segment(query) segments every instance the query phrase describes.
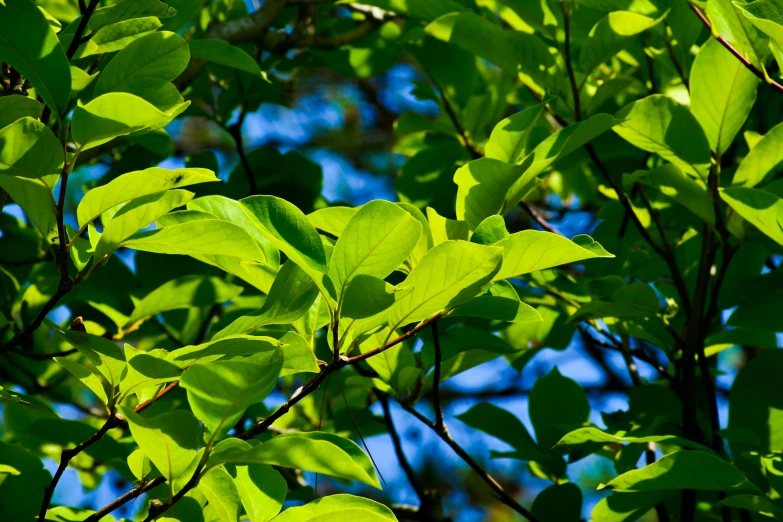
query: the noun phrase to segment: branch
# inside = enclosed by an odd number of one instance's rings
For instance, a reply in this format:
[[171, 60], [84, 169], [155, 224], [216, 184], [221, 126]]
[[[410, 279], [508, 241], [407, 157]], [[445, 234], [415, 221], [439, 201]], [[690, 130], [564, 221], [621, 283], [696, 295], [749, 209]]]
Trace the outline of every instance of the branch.
[[[45, 490], [44, 497], [39, 514], [38, 522], [44, 522], [46, 517], [46, 513], [57, 485], [72, 459], [91, 446], [103, 438], [108, 431], [120, 425], [124, 419], [113, 411], [111, 411], [109, 416], [100, 429], [89, 438], [71, 449], [66, 448], [62, 451], [59, 465], [50, 483]], [[160, 398], [166, 395], [177, 386], [178, 382], [173, 382], [153, 398], [137, 405], [134, 409], [135, 412], [140, 412], [147, 408]]]
[[442, 350], [441, 349], [437, 325], [437, 319], [431, 322], [435, 355], [435, 359], [433, 381], [433, 404], [434, 406], [436, 419], [435, 424], [438, 430], [446, 430], [443, 412], [441, 406], [439, 388], [441, 376]]
[[571, 42], [570, 19], [570, 13], [566, 5], [565, 0], [560, 1], [564, 17], [564, 48], [565, 62], [571, 87], [572, 95], [574, 103], [574, 117], [577, 122], [581, 121], [580, 89], [577, 84], [571, 56]]
[[162, 484], [167, 480], [163, 476], [159, 476], [134, 488], [105, 506], [84, 520], [84, 522], [98, 522], [107, 515], [150, 490]]
[[403, 403], [400, 403], [403, 408], [432, 430], [467, 464], [476, 472], [479, 476], [498, 496], [499, 500], [527, 519], [530, 522], [539, 522], [537, 518], [528, 510], [520, 504], [485, 470], [453, 439], [446, 428], [445, 424], [441, 427], [429, 420], [411, 406]]
[[671, 59], [680, 78], [686, 89], [690, 90], [689, 82], [686, 76], [683, 64], [680, 63], [677, 57], [668, 35], [666, 35], [665, 40], [668, 52]]
[[87, 27], [88, 23], [100, 0], [91, 0], [89, 4], [84, 11], [72, 39], [66, 52], [66, 55], [69, 61], [73, 58], [78, 48], [82, 43], [82, 38]]
[[[739, 51], [721, 36], [713, 33], [714, 37], [751, 72], [763, 81], [782, 93], [783, 91], [783, 86], [770, 78], [755, 66]], [[708, 18], [704, 15], [700, 9], [689, 1], [688, 3], [690, 7], [703, 23], [710, 31], [712, 34], [712, 25]]]
[[419, 498], [421, 504], [424, 504], [425, 500], [429, 498], [423, 486], [418, 479], [404, 452], [401, 440], [395, 428], [390, 409], [388, 397], [384, 394], [378, 392], [378, 400], [382, 407], [384, 414], [383, 419], [391, 438], [398, 461], [415, 493]]
[[50, 483], [45, 489], [44, 496], [39, 513], [38, 522], [44, 522], [46, 518], [46, 513], [57, 485], [64, 472], [72, 459], [84, 450], [99, 440], [111, 429], [116, 426], [117, 420], [115, 416], [112, 412], [99, 431], [86, 440], [71, 449], [64, 449], [62, 452], [59, 465]]
[[227, 130], [234, 140], [237, 153], [247, 178], [250, 192], [250, 196], [256, 195], [258, 191], [253, 169], [252, 169], [245, 153], [244, 144], [242, 133], [242, 126], [247, 113], [243, 102], [240, 112], [238, 122], [227, 127]]

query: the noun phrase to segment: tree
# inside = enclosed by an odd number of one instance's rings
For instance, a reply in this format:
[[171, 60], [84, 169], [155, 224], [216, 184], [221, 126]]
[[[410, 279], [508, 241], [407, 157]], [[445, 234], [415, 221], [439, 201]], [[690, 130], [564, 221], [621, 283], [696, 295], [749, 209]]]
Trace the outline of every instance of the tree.
[[[0, 0], [0, 257], [0, 393], [4, 423], [0, 445], [0, 521], [111, 521], [122, 512], [136, 521], [303, 521], [468, 520], [470, 516], [446, 496], [446, 478], [415, 467], [398, 426], [401, 408], [448, 447], [471, 474], [455, 478], [465, 491], [480, 481], [482, 518], [574, 522], [586, 515], [582, 495], [604, 494], [589, 514], [597, 522], [783, 519], [783, 433], [779, 306], [783, 236], [781, 90], [783, 21], [776, 2], [591, 2], [496, 0], [266, 0], [258, 5], [231, 0], [38, 0]], [[321, 139], [325, 148], [396, 179], [397, 202], [377, 199], [357, 205], [322, 196], [322, 169], [303, 153], [247, 144], [247, 122], [263, 107], [288, 105], [324, 85], [350, 90], [372, 107], [372, 123], [347, 121]], [[544, 350], [573, 346], [580, 365], [597, 364], [607, 377], [603, 392], [621, 393], [629, 408], [593, 415], [586, 390], [556, 368], [529, 383], [520, 375]], [[483, 372], [491, 361], [504, 361], [519, 373], [507, 389], [494, 389], [452, 420], [445, 406], [462, 392], [447, 381], [465, 371]], [[418, 500], [407, 507], [372, 489], [345, 489], [346, 482], [381, 488], [382, 479], [364, 438], [389, 435], [399, 465]], [[453, 424], [506, 444], [513, 450], [489, 455], [524, 463], [528, 475], [548, 481], [534, 499], [526, 480], [507, 475], [451, 435]], [[76, 470], [86, 488], [118, 476], [118, 499], [86, 510], [77, 498], [54, 502], [68, 469]], [[403, 66], [417, 74], [411, 109], [389, 106], [381, 91], [389, 69]], [[613, 475], [581, 484], [572, 465], [591, 456], [613, 465]], [[533, 433], [497, 400], [504, 394], [525, 395]], [[717, 362], [738, 353], [728, 391]], [[560, 230], [590, 231], [568, 239]], [[337, 479], [318, 488], [319, 475]]]

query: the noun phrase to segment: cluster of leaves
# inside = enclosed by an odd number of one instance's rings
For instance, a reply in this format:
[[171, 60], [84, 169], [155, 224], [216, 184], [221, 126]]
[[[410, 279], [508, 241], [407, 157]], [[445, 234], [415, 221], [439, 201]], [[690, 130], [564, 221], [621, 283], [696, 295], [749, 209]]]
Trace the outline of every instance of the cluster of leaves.
[[[509, 508], [532, 522], [581, 521], [582, 491], [569, 480], [568, 465], [594, 453], [613, 462], [617, 475], [601, 487], [612, 491], [591, 512], [597, 522], [633, 521], [654, 510], [659, 520], [748, 520], [783, 517], [783, 421], [778, 396], [783, 359], [777, 352], [779, 255], [783, 244], [783, 126], [766, 127], [779, 117], [781, 87], [773, 78], [783, 55], [783, 22], [777, 2], [681, 1], [368, 0], [360, 1], [268, 0], [251, 14], [244, 3], [227, 0], [122, 0], [116, 3], [0, 0], [0, 202], [17, 204], [26, 219], [0, 214], [0, 377], [5, 427], [0, 447], [0, 520], [107, 521], [114, 511], [146, 493], [136, 520], [259, 521], [445, 519], [444, 506], [406, 461], [388, 407], [395, 400], [452, 448]], [[403, 59], [413, 60], [428, 80], [416, 85], [415, 97], [439, 104], [439, 118], [406, 112], [394, 121], [393, 148], [408, 158], [397, 175], [398, 203], [376, 200], [357, 207], [334, 205], [320, 197], [321, 170], [298, 152], [244, 151], [242, 123], [262, 103], [285, 103], [283, 84], [302, 72], [325, 68], [363, 86]], [[499, 357], [519, 371], [543, 348], [565, 349], [577, 332], [592, 349], [620, 352], [627, 365], [629, 410], [603, 414], [604, 430], [590, 424], [590, 407], [584, 389], [555, 370], [534, 383], [528, 400], [535, 439], [515, 416], [489, 402], [476, 404], [458, 420], [513, 447], [490, 456], [526, 461], [531, 474], [552, 482], [527, 509], [449, 435], [441, 404], [440, 383]], [[421, 503], [413, 513], [357, 496], [337, 494], [315, 499], [302, 471], [381, 488], [372, 461], [352, 436], [390, 433], [400, 462]], [[232, 138], [240, 162], [224, 183], [213, 152], [193, 153], [178, 170], [156, 166], [175, 151], [168, 125], [174, 120], [209, 122]], [[92, 488], [111, 470], [133, 485], [126, 494], [97, 511], [51, 504], [54, 492], [69, 466]], [[734, 345], [769, 348], [744, 368], [731, 387], [728, 428], [721, 429], [715, 380], [717, 354]], [[600, 222], [592, 236], [564, 237], [541, 215], [553, 204], [594, 212]], [[101, 179], [87, 183], [69, 216], [69, 177], [100, 163], [110, 165]], [[55, 405], [65, 403], [84, 411], [82, 420], [66, 420]], [[331, 379], [345, 400], [322, 410]], [[264, 401], [277, 389], [288, 399], [270, 410]], [[52, 311], [65, 304], [72, 317], [56, 325]], [[656, 379], [642, 379], [636, 362], [651, 366]], [[116, 253], [135, 250], [132, 272]], [[526, 211], [539, 229], [518, 229]], [[435, 421], [415, 408], [431, 400]], [[59, 462], [53, 475], [43, 468], [44, 457]], [[378, 402], [383, 418], [368, 408]]]

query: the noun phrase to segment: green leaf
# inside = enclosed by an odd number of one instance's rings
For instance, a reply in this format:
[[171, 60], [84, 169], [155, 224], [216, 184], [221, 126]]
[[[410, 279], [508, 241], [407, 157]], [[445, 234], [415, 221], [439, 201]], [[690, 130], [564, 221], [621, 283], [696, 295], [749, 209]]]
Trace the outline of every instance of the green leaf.
[[91, 75], [79, 68], [74, 66], [70, 67], [72, 77], [71, 90], [71, 98], [74, 99], [78, 97], [80, 93], [94, 81], [100, 73], [98, 72]]
[[289, 324], [295, 321], [307, 312], [318, 295], [318, 288], [310, 277], [296, 264], [290, 261], [284, 263], [277, 276], [262, 307], [258, 310], [240, 317], [214, 335], [213, 340], [219, 339], [232, 335], [251, 332], [266, 325], [275, 324]]
[[490, 403], [483, 402], [475, 405], [466, 412], [456, 417], [472, 428], [477, 429], [504, 442], [517, 450], [518, 457], [522, 460], [534, 460], [539, 456], [540, 451], [525, 427], [518, 418], [506, 410]]
[[225, 467], [233, 479], [239, 493], [241, 501], [247, 515], [251, 522], [267, 522], [276, 516], [281, 510], [287, 491], [287, 483], [280, 473], [269, 465], [258, 464], [244, 465], [246, 466], [229, 464]]
[[460, 317], [477, 317], [492, 320], [515, 322], [540, 322], [544, 320], [536, 309], [516, 299], [509, 298], [490, 295], [482, 295], [474, 298], [462, 305], [456, 308], [449, 316]]
[[206, 498], [208, 502], [203, 515], [210, 520], [217, 520], [221, 522], [236, 522], [239, 518], [241, 502], [240, 495], [232, 477], [224, 467], [217, 467], [210, 470], [200, 478], [197, 488]]
[[662, 16], [656, 19], [651, 18], [629, 11], [613, 11], [600, 20], [591, 29], [587, 39], [582, 45], [579, 61], [583, 73], [588, 74], [595, 68], [621, 51], [637, 39], [637, 35], [653, 27], [665, 19], [668, 11]]
[[[0, 475], [0, 495], [4, 499], [13, 499], [13, 502], [5, 502], [0, 518], [4, 522], [12, 522], [20, 520], [31, 520], [38, 515], [45, 491], [51, 481], [51, 474], [44, 468], [43, 463], [39, 457], [19, 445], [0, 442], [0, 464], [18, 471], [18, 474], [8, 473]], [[6, 0], [10, 4], [14, 0]]]
[[127, 20], [102, 27], [91, 36], [89, 40], [78, 48], [74, 56], [77, 59], [119, 51], [123, 50], [133, 41], [159, 29], [162, 25], [157, 17], [152, 16]]
[[303, 470], [360, 482], [380, 489], [380, 484], [376, 476], [372, 462], [355, 442], [332, 434], [318, 431], [308, 432], [288, 433], [277, 436], [247, 451], [230, 450], [217, 455], [210, 464], [228, 463], [251, 464], [256, 463], [273, 465]]
[[185, 102], [177, 105], [165, 112], [160, 110], [145, 100], [132, 94], [127, 93], [111, 92], [94, 99], [85, 105], [78, 105], [74, 111], [72, 122], [72, 136], [79, 145], [79, 151], [88, 150], [111, 140], [117, 137], [126, 135], [139, 131], [151, 131], [164, 127], [187, 108], [190, 102]]
[[506, 193], [523, 175], [533, 162], [534, 157], [530, 154], [521, 165], [512, 165], [503, 161], [489, 158], [481, 158], [470, 162], [458, 169], [454, 175], [454, 181], [458, 188], [456, 206], [456, 213], [458, 220], [466, 221], [471, 231], [475, 230], [482, 221], [489, 216], [497, 214], [502, 210]]
[[128, 321], [128, 325], [133, 325], [147, 318], [166, 311], [194, 307], [204, 307], [224, 303], [238, 296], [243, 291], [242, 287], [231, 284], [218, 277], [212, 276], [200, 276], [192, 275], [170, 280], [157, 288], [138, 301]]
[[783, 510], [775, 505], [768, 497], [759, 495], [740, 494], [731, 496], [722, 500], [714, 505], [714, 509], [724, 506], [732, 507], [759, 513], [779, 519], [783, 518]]
[[671, 164], [666, 164], [648, 171], [638, 171], [633, 174], [646, 185], [654, 188], [683, 206], [710, 225], [714, 225], [715, 219], [715, 213], [712, 198], [708, 192], [704, 182], [688, 176], [676, 166]]
[[394, 330], [400, 326], [425, 319], [445, 309], [464, 303], [476, 295], [480, 290], [499, 270], [502, 258], [500, 249], [461, 241], [445, 241], [428, 252], [405, 280], [405, 285], [414, 285], [413, 291], [396, 303], [389, 313], [389, 323]]
[[90, 190], [80, 202], [76, 213], [80, 227], [84, 228], [86, 224], [95, 219], [104, 212], [120, 204], [140, 197], [158, 193], [170, 189], [201, 183], [219, 180], [212, 171], [206, 169], [192, 168], [170, 170], [156, 167], [143, 170], [131, 172], [119, 176], [108, 183]]
[[97, 370], [108, 382], [112, 390], [116, 390], [120, 383], [126, 370], [126, 362], [124, 353], [114, 342], [99, 336], [72, 330], [64, 331], [51, 324], [47, 324], [63, 339], [85, 356], [95, 366]]
[[777, 376], [783, 367], [783, 353], [773, 350], [763, 351], [741, 370], [732, 385], [729, 401], [729, 428], [747, 430], [758, 438], [758, 444], [750, 444], [738, 441], [730, 441], [730, 447], [733, 453], [738, 454], [750, 451], [758, 451], [764, 454], [783, 451], [783, 412], [780, 408], [776, 399], [779, 395], [780, 381]]
[[507, 279], [544, 269], [584, 260], [596, 258], [613, 258], [614, 256], [604, 250], [602, 246], [587, 235], [579, 235], [570, 240], [554, 233], [539, 231], [527, 230], [513, 234], [506, 239], [494, 245], [503, 248], [503, 264], [498, 273], [494, 276], [493, 280]]
[[194, 40], [189, 43], [190, 54], [194, 58], [200, 59], [240, 70], [261, 78], [266, 79], [266, 75], [259, 67], [258, 63], [248, 54], [243, 50], [230, 44], [223, 40], [215, 39], [206, 39], [204, 40]]
[[221, 196], [205, 196], [192, 201], [187, 206], [188, 209], [197, 210], [210, 213], [219, 219], [230, 222], [243, 228], [255, 239], [264, 253], [268, 265], [276, 269], [280, 267], [280, 255], [277, 249], [253, 224], [252, 220], [242, 209], [240, 205], [237, 201]]
[[[497, 25], [490, 22], [484, 18], [471, 12], [452, 12], [432, 21], [425, 29], [426, 33], [442, 41], [459, 46], [496, 65], [506, 71], [513, 74], [517, 72], [518, 66], [513, 46], [509, 44], [507, 34]], [[477, 47], [476, 43], [481, 41], [482, 45]]]
[[262, 401], [273, 389], [278, 379], [283, 361], [282, 352], [277, 351], [271, 359], [263, 362], [254, 362], [253, 357], [243, 360], [219, 361], [207, 363], [198, 363], [191, 366], [181, 375], [180, 386], [187, 390], [188, 401], [194, 413], [207, 427], [212, 433], [225, 432], [232, 428], [241, 417], [249, 406]]
[[533, 515], [541, 522], [581, 522], [582, 498], [581, 488], [573, 483], [566, 483], [564, 484], [552, 485], [540, 492], [536, 497], [531, 508]]
[[487, 218], [482, 221], [470, 237], [470, 241], [477, 244], [490, 246], [502, 241], [510, 236], [506, 228], [504, 219], [500, 215], [495, 215]]
[[691, 103], [691, 112], [704, 130], [711, 148], [718, 157], [725, 153], [744, 124], [756, 100], [756, 95], [759, 79], [750, 71], [714, 38], [710, 38], [700, 50], [694, 62], [690, 77]]
[[127, 373], [120, 386], [123, 396], [126, 397], [132, 393], [138, 394], [140, 403], [142, 401], [141, 392], [145, 389], [178, 380], [182, 371], [175, 365], [167, 361], [163, 358], [166, 354], [164, 350], [155, 350], [151, 352], [144, 352], [136, 349], [126, 344], [124, 348], [128, 367]]
[[633, 522], [637, 520], [659, 503], [664, 501], [669, 497], [674, 496], [676, 492], [663, 490], [661, 491], [626, 492], [614, 492], [609, 496], [599, 501], [593, 510], [591, 516], [592, 520], [599, 520], [602, 522]]
[[530, 184], [536, 177], [558, 161], [615, 126], [619, 122], [609, 114], [597, 114], [586, 120], [570, 125], [551, 135], [535, 147], [532, 153], [533, 157], [533, 162], [522, 177], [518, 179], [508, 191], [504, 208], [504, 213], [517, 205], [531, 188]]
[[52, 189], [42, 180], [12, 176], [0, 175], [0, 187], [18, 204], [40, 232], [46, 243], [51, 248], [57, 248], [59, 233], [57, 223], [57, 213], [56, 204], [52, 194]]
[[0, 129], [22, 118], [27, 117], [37, 120], [41, 115], [43, 108], [42, 104], [32, 98], [21, 96], [4, 96], [0, 98]]
[[[431, 21], [443, 15], [457, 11], [465, 11], [466, 9], [463, 5], [453, 0], [430, 0], [426, 2], [411, 2], [407, 0], [363, 0], [363, 4], [377, 7], [386, 11], [390, 11], [422, 21]], [[351, 0], [338, 0], [338, 3], [351, 3]]]
[[172, 81], [184, 71], [190, 58], [187, 42], [175, 33], [163, 31], [149, 34], [132, 42], [123, 48], [106, 66], [97, 81], [94, 94], [96, 98], [109, 92], [122, 92], [140, 95], [146, 91]]
[[205, 255], [217, 255], [237, 258], [264, 264], [265, 256], [251, 236], [243, 229], [233, 224], [215, 219], [207, 219], [168, 226], [159, 229], [137, 234], [124, 242], [123, 246], [137, 250], [166, 254]]
[[108, 405], [108, 398], [104, 388], [97, 376], [92, 373], [89, 369], [82, 365], [65, 357], [53, 357], [55, 361], [75, 377], [99, 398], [104, 405]]
[[357, 208], [341, 206], [329, 207], [319, 209], [307, 215], [308, 219], [315, 228], [339, 238], [348, 223], [358, 210]]
[[368, 275], [383, 279], [405, 261], [416, 245], [421, 234], [422, 226], [414, 217], [397, 205], [386, 201], [377, 200], [364, 204], [348, 223], [336, 244], [330, 259], [329, 274], [341, 300], [344, 295], [345, 289], [352, 278], [361, 275]]
[[738, 214], [756, 227], [763, 233], [783, 246], [783, 201], [772, 193], [756, 189], [740, 187], [735, 187], [720, 191], [721, 198]]
[[714, 0], [707, 3], [706, 13], [712, 25], [712, 33], [721, 36], [752, 64], [759, 70], [764, 71], [764, 65], [768, 52], [768, 38], [759, 32], [748, 19], [744, 16], [739, 8], [730, 0]]
[[612, 292], [608, 299], [596, 299], [579, 307], [568, 320], [569, 323], [597, 318], [612, 317], [620, 318], [641, 317], [650, 317], [659, 313], [660, 307], [657, 294], [648, 283], [632, 283], [623, 286]]
[[166, 356], [166, 360], [182, 368], [186, 368], [198, 362], [206, 363], [222, 359], [241, 359], [252, 356], [254, 361], [258, 362], [262, 360], [271, 361], [276, 357], [276, 350], [284, 346], [280, 340], [269, 337], [236, 335], [219, 340], [196, 345], [188, 346], [174, 350]]
[[623, 431], [613, 434], [607, 433], [597, 428], [591, 427], [586, 427], [577, 429], [565, 435], [555, 446], [558, 447], [571, 450], [580, 445], [589, 443], [612, 444], [617, 444], [622, 442], [646, 444], [651, 442], [660, 443], [699, 450], [709, 453], [714, 453], [711, 449], [703, 445], [684, 438], [671, 435], [660, 435], [634, 436]]
[[783, 158], [783, 124], [778, 124], [767, 132], [750, 151], [740, 164], [732, 180], [733, 185], [744, 186], [750, 188], [770, 180], [771, 176], [778, 170]]
[[616, 118], [624, 120], [612, 130], [633, 145], [645, 151], [655, 153], [678, 166], [687, 173], [698, 178], [705, 178], [710, 160], [710, 150], [708, 141], [696, 118], [684, 107], [664, 95], [653, 95], [627, 105], [616, 114]]
[[185, 204], [192, 199], [193, 193], [183, 190], [168, 190], [133, 199], [119, 208], [108, 223], [103, 219], [104, 229], [95, 248], [94, 257], [98, 263], [105, 255], [109, 254], [123, 242], [137, 232], [153, 223], [161, 216], [172, 210]]
[[52, 189], [62, 169], [63, 163], [63, 146], [49, 128], [40, 122], [30, 117], [23, 117], [15, 122], [0, 129], [0, 175], [8, 175], [40, 179]]
[[199, 447], [200, 429], [197, 419], [187, 410], [176, 410], [167, 412], [154, 417], [144, 418], [129, 408], [120, 405], [119, 410], [128, 422], [133, 439], [146, 454], [156, 467], [167, 480], [170, 488], [174, 479], [180, 476], [188, 470], [191, 463], [197, 455]]
[[713, 454], [699, 451], [678, 451], [664, 456], [653, 463], [643, 468], [629, 471], [608, 482], [602, 489], [625, 491], [650, 491], [680, 489], [686, 489], [737, 492], [756, 492], [760, 491], [740, 471], [731, 464]]
[[[155, 0], [122, 0], [113, 5], [96, 9], [88, 22], [87, 27], [90, 31], [96, 31], [107, 25], [113, 24], [127, 20], [149, 17], [166, 18], [174, 16], [177, 11], [165, 3]], [[62, 32], [72, 34], [81, 20], [80, 15]]]
[[327, 271], [327, 261], [325, 251], [320, 237], [301, 210], [292, 204], [280, 198], [272, 196], [253, 196], [242, 200], [239, 203], [255, 225], [267, 239], [290, 259], [310, 275], [322, 291], [330, 293], [330, 284], [324, 285], [325, 275]]
[[440, 216], [432, 207], [427, 207], [426, 212], [432, 238], [433, 245], [435, 246], [450, 240], [468, 240], [470, 232], [468, 224], [464, 221], [460, 220], [453, 220]]
[[493, 129], [484, 151], [486, 158], [490, 158], [513, 164], [520, 163], [528, 151], [531, 132], [547, 107], [545, 106], [555, 98], [549, 97], [537, 105], [526, 109], [500, 121]]
[[398, 521], [393, 513], [387, 506], [371, 500], [346, 494], [338, 494], [317, 499], [303, 506], [289, 508], [275, 518], [275, 522], [340, 522], [345, 521], [368, 522], [381, 522]]
[[25, 77], [35, 87], [36, 91], [56, 115], [64, 115], [70, 99], [70, 91], [71, 79], [68, 59], [47, 19], [34, 3], [28, 0], [5, 0], [0, 6], [0, 61], [7, 63]]
[[536, 433], [536, 440], [541, 448], [553, 448], [564, 435], [570, 431], [569, 427], [576, 428], [586, 423], [589, 419], [590, 407], [584, 389], [574, 381], [561, 375], [556, 367], [549, 374], [536, 380], [531, 391], [529, 401], [529, 414]]

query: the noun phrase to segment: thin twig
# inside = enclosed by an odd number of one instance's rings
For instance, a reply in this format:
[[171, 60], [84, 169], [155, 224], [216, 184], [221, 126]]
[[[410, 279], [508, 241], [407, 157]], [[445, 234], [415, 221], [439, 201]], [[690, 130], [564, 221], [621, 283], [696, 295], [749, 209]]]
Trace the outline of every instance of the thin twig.
[[655, 243], [649, 233], [636, 215], [628, 198], [620, 186], [612, 177], [605, 165], [600, 158], [591, 143], [587, 143], [584, 147], [593, 162], [597, 167], [616, 194], [642, 237], [658, 255], [662, 257], [669, 267], [682, 304], [686, 314], [690, 314], [691, 308], [691, 304], [689, 294], [685, 282], [676, 262], [673, 252], [667, 252], [661, 247]]
[[384, 413], [384, 421], [392, 441], [395, 452], [400, 465], [414, 491], [419, 498], [421, 505], [430, 497], [426, 493], [426, 491], [416, 475], [415, 471], [407, 459], [403, 449], [401, 440], [394, 425], [388, 398], [385, 394], [378, 392], [378, 398]]
[[440, 86], [435, 79], [431, 76], [431, 81], [438, 91], [444, 108], [454, 127], [461, 139], [461, 143], [474, 159], [478, 159], [484, 156], [472, 142], [469, 137], [467, 132], [459, 120], [457, 115], [447, 97], [444, 90]]
[[497, 495], [500, 501], [508, 506], [531, 522], [539, 522], [537, 518], [527, 509], [516, 501], [500, 484], [500, 483], [478, 464], [451, 436], [445, 426], [441, 429], [434, 423], [430, 421], [420, 413], [413, 407], [404, 403], [400, 403], [403, 408], [432, 430], [467, 464], [476, 472], [479, 476]]
[[431, 323], [435, 356], [433, 380], [433, 402], [436, 420], [435, 424], [439, 430], [445, 430], [445, 423], [440, 401], [440, 394], [439, 389], [441, 377], [442, 354], [437, 325], [439, 321], [436, 320]]
[[565, 237], [559, 230], [545, 219], [541, 214], [539, 210], [532, 206], [520, 200], [519, 206], [528, 213], [531, 218], [543, 229], [549, 232]]

